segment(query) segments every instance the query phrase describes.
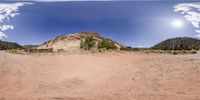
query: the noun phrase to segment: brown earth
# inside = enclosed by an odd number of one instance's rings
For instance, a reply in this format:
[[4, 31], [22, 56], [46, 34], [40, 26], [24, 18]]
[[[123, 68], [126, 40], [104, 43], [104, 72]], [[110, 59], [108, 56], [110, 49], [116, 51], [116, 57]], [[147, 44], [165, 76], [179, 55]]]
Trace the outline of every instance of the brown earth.
[[129, 52], [121, 53], [114, 53], [78, 54], [59, 54], [23, 55], [11, 54], [0, 51], [0, 100], [200, 100], [200, 54], [190, 55], [179, 55], [157, 54], [133, 53]]

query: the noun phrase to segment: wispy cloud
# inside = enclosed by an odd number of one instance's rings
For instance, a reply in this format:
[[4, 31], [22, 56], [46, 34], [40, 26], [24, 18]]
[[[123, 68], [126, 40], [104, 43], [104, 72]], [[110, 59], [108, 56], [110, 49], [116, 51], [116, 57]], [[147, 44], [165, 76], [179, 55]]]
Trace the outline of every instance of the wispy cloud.
[[7, 38], [6, 34], [5, 36], [5, 31], [9, 30], [13, 30], [14, 28], [14, 26], [12, 25], [4, 25], [5, 20], [6, 21], [9, 21], [11, 17], [12, 18], [15, 17], [15, 16], [20, 14], [18, 11], [20, 7], [21, 7], [27, 4], [31, 4], [33, 3], [23, 2], [19, 2], [15, 3], [0, 3], [0, 40]]
[[188, 21], [192, 24], [195, 29], [196, 27], [196, 31], [195, 31], [197, 35], [196, 36], [200, 37], [200, 2], [196, 2], [194, 3], [184, 3], [178, 4], [174, 6], [174, 11], [177, 12], [181, 12], [181, 13], [187, 21]]
[[0, 31], [0, 40], [2, 40], [8, 37], [4, 34], [4, 33]]

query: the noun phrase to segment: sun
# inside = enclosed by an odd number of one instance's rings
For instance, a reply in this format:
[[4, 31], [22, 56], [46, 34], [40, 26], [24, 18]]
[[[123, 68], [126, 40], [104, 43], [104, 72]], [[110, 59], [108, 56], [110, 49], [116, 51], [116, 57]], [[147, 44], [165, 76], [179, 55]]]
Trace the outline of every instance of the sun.
[[176, 28], [180, 28], [184, 26], [184, 22], [181, 20], [175, 19], [177, 20], [173, 20], [171, 24], [172, 24], [172, 26]]

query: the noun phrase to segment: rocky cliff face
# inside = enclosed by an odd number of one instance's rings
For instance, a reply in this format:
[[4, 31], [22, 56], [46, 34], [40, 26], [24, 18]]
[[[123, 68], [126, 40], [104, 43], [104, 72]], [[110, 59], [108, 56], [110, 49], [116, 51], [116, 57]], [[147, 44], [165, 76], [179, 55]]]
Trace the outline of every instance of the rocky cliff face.
[[[50, 40], [46, 42], [45, 42], [37, 47], [37, 49], [53, 49], [54, 52], [63, 51], [76, 51], [80, 50], [81, 43], [86, 39], [84, 38], [91, 37], [97, 42], [100, 41], [105, 38], [101, 36], [97, 33], [91, 32], [81, 32], [79, 33], [75, 33], [66, 35], [62, 35], [57, 37], [54, 39]], [[120, 44], [109, 39], [107, 40], [114, 42], [118, 49], [119, 49], [123, 46], [121, 45]]]

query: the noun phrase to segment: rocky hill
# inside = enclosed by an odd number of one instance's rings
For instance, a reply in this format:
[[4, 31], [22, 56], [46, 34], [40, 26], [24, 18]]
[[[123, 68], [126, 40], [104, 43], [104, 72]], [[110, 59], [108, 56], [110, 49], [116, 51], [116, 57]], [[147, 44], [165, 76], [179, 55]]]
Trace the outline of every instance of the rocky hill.
[[103, 48], [108, 49], [119, 49], [124, 46], [110, 39], [105, 38], [101, 36], [97, 33], [93, 32], [79, 32], [81, 33], [76, 33], [64, 35], [59, 36], [53, 39], [46, 42], [45, 42], [37, 47], [37, 49], [53, 49], [54, 52], [63, 51], [76, 51], [82, 49], [87, 49], [85, 50], [94, 49], [99, 49]]
[[4, 50], [15, 49], [22, 49], [23, 47], [16, 43], [12, 42], [0, 41], [0, 50]]
[[195, 38], [185, 37], [180, 37], [176, 38], [168, 39], [160, 43], [159, 43], [152, 47], [152, 49], [156, 49], [167, 50], [173, 50], [171, 49], [178, 50], [193, 50], [191, 49], [199, 50], [200, 48], [200, 40]]

